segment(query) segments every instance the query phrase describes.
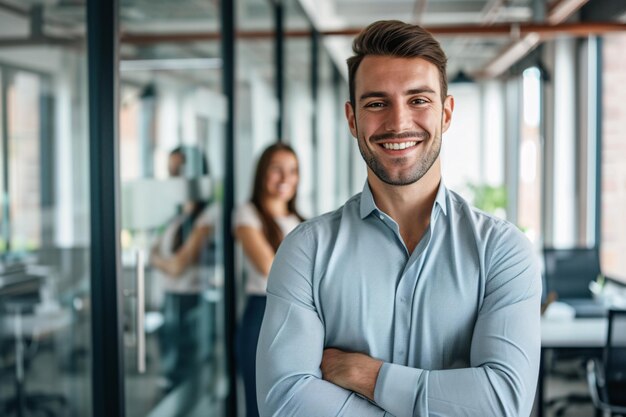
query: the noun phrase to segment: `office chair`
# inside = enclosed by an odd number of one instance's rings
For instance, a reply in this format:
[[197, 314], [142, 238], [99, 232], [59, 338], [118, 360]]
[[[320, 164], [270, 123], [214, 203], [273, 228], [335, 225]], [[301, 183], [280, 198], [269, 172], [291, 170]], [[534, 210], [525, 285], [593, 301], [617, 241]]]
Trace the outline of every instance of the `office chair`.
[[[13, 321], [11, 329], [4, 329], [5, 321], [0, 320], [0, 336], [3, 336], [4, 330], [12, 334], [15, 355], [12, 361], [2, 361], [4, 365], [14, 369], [14, 396], [0, 400], [0, 415], [4, 417], [12, 416], [23, 417], [31, 415], [44, 415], [50, 417], [57, 415], [56, 410], [64, 409], [66, 405], [66, 398], [59, 394], [27, 392], [25, 388], [25, 370], [30, 359], [26, 345], [26, 337], [20, 325], [23, 315], [32, 313], [35, 305], [40, 301], [39, 293], [40, 277], [27, 274], [23, 269], [19, 271], [13, 271], [9, 274], [0, 274], [0, 319], [7, 318], [11, 317]], [[0, 342], [6, 347], [9, 338], [0, 337]]]
[[[566, 249], [545, 247], [543, 251], [544, 261], [544, 295], [568, 304], [573, 307], [576, 312], [576, 317], [597, 317], [606, 315], [606, 309], [602, 304], [595, 301], [589, 288], [589, 283], [595, 280], [601, 272], [598, 248], [583, 248], [579, 247]], [[553, 351], [550, 373], [564, 378], [568, 380], [584, 379], [586, 362], [599, 356], [596, 349], [571, 349], [566, 352], [562, 351]], [[579, 404], [591, 404], [592, 398], [587, 394], [571, 394], [552, 399], [545, 404], [550, 408], [554, 408], [554, 415], [558, 417], [564, 415], [568, 407]], [[555, 362], [573, 361], [577, 362], [574, 371], [565, 372], [559, 371], [554, 367]]]
[[602, 304], [595, 301], [589, 288], [589, 284], [601, 274], [599, 252], [597, 248], [575, 248], [561, 249], [545, 247], [543, 251], [544, 259], [544, 270], [547, 293], [555, 293], [558, 300], [571, 305], [576, 312], [576, 317], [600, 317], [606, 315], [606, 310]]
[[593, 403], [597, 410], [612, 416], [619, 415], [626, 416], [626, 310], [610, 309], [608, 316], [608, 325], [607, 338], [602, 360], [595, 359], [588, 362], [587, 373], [588, 384]]

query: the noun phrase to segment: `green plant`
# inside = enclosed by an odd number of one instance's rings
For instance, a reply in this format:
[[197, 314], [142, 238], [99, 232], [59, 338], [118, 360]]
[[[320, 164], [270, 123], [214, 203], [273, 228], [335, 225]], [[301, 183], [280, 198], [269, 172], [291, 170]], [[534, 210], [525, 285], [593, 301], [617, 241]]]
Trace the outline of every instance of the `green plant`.
[[493, 186], [485, 184], [476, 184], [468, 183], [467, 186], [473, 196], [473, 205], [478, 208], [488, 213], [494, 214], [501, 209], [506, 209], [507, 201], [507, 197], [506, 188], [503, 186]]

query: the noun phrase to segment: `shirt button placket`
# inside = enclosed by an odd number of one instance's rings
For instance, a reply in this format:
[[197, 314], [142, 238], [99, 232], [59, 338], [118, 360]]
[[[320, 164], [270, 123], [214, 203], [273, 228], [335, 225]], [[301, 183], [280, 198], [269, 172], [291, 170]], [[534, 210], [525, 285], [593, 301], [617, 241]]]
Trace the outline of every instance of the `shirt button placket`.
[[407, 364], [407, 353], [409, 326], [409, 319], [410, 315], [408, 297], [403, 294], [404, 280], [402, 279], [398, 288], [396, 298], [394, 338], [394, 363], [403, 364]]

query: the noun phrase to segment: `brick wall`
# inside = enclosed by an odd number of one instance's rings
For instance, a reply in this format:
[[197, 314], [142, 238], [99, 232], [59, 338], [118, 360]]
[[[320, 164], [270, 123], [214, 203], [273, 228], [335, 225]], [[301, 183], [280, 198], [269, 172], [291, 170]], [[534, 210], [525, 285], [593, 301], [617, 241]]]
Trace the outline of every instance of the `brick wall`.
[[602, 265], [606, 275], [615, 276], [626, 282], [626, 53], [626, 34], [617, 34], [606, 36], [604, 41], [603, 60], [603, 95], [602, 160]]

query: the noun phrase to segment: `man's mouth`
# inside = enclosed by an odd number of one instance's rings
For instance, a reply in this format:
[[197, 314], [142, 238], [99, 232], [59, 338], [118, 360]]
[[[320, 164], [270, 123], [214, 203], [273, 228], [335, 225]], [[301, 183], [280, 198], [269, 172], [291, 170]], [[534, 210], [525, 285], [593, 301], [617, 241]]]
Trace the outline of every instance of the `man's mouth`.
[[417, 145], [419, 143], [416, 141], [409, 141], [405, 142], [393, 142], [395, 143], [388, 142], [380, 144], [386, 149], [389, 150], [403, 150]]

